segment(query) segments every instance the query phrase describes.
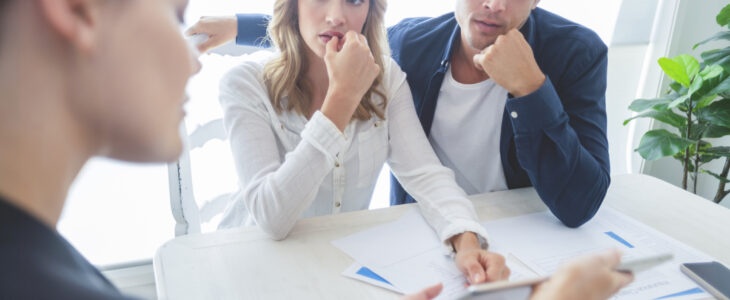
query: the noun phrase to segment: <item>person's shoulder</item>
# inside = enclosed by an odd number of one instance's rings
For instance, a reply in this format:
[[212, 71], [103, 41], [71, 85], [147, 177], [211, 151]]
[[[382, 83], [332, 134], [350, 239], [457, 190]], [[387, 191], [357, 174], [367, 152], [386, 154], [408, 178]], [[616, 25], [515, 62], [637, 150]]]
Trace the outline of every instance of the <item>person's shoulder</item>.
[[539, 43], [549, 47], [555, 47], [563, 49], [579, 49], [596, 54], [607, 51], [607, 47], [597, 33], [586, 27], [556, 14], [541, 8], [536, 8], [532, 13], [535, 28], [538, 32], [537, 38]]
[[219, 83], [219, 100], [224, 107], [231, 105], [239, 105], [243, 104], [255, 106], [257, 110], [265, 110], [265, 106], [264, 101], [268, 101], [268, 91], [264, 79], [264, 71], [267, 63], [280, 55], [278, 52], [274, 52], [263, 50], [248, 55], [242, 58], [239, 63], [226, 72], [222, 77]]
[[260, 51], [248, 55], [223, 75], [219, 83], [219, 89], [218, 100], [226, 116], [236, 118], [241, 117], [240, 113], [242, 110], [248, 113], [252, 113], [264, 119], [268, 119], [271, 112], [276, 110], [272, 107], [271, 98], [264, 77], [266, 65], [272, 60], [280, 56], [280, 52]]
[[451, 24], [455, 22], [454, 12], [452, 12], [436, 17], [417, 17], [404, 19], [395, 25], [389, 28], [389, 32], [395, 33], [396, 32], [416, 34], [424, 34], [432, 32], [446, 24]]
[[383, 80], [383, 85], [387, 93], [388, 97], [392, 97], [392, 96], [403, 82], [406, 80], [406, 73], [402, 69], [398, 63], [392, 57], [388, 56], [383, 56], [384, 71]]
[[392, 77], [399, 74], [403, 73], [402, 69], [401, 68], [398, 64], [392, 57], [383, 54], [384, 74], [387, 77]]
[[262, 78], [266, 64], [273, 59], [278, 56], [278, 53], [267, 50], [262, 50], [243, 56], [238, 63], [227, 72], [225, 74], [221, 82], [222, 84], [231, 81], [249, 81], [254, 80], [258, 81], [258, 79]]
[[594, 31], [574, 22], [538, 7], [532, 12], [533, 40], [531, 44], [535, 53], [535, 57], [544, 72], [550, 76], [554, 84], [561, 85], [561, 81], [572, 82], [589, 69], [606, 67], [608, 48], [602, 40]]
[[433, 41], [442, 41], [447, 40], [453, 32], [457, 25], [455, 18], [453, 13], [448, 13], [441, 16], [435, 17], [430, 17], [408, 18], [401, 21], [388, 29], [388, 37], [392, 48], [397, 51], [402, 49], [398, 46], [402, 45], [419, 48], [428, 43], [431, 49]]
[[128, 299], [120, 294], [116, 288], [61, 236], [52, 229], [19, 209], [0, 200], [0, 267], [0, 299]]
[[78, 280], [68, 280], [69, 276], [73, 276], [76, 274], [67, 274], [55, 277], [48, 281], [45, 276], [21, 277], [25, 281], [13, 280], [4, 280], [0, 285], [0, 299], [36, 299], [40, 300], [47, 299], [61, 300], [91, 299], [120, 300], [137, 300], [137, 298], [127, 296], [112, 288], [101, 288], [86, 284]]
[[410, 74], [422, 74], [425, 76], [430, 76], [432, 69], [440, 64], [443, 51], [445, 49], [458, 25], [452, 12], [438, 17], [428, 18], [416, 18], [406, 19], [402, 21], [397, 25], [390, 28], [388, 36], [391, 48], [393, 58], [400, 64], [403, 70]]
[[[19, 243], [5, 243], [0, 249], [0, 263], [3, 267], [0, 271], [0, 299], [95, 299], [128, 300], [134, 299], [123, 295], [106, 280], [101, 274], [88, 264], [81, 257], [65, 256], [58, 253], [57, 245], [52, 245], [48, 248], [57, 250], [40, 249], [36, 247], [26, 247]], [[46, 253], [49, 251], [57, 251], [53, 253]]]

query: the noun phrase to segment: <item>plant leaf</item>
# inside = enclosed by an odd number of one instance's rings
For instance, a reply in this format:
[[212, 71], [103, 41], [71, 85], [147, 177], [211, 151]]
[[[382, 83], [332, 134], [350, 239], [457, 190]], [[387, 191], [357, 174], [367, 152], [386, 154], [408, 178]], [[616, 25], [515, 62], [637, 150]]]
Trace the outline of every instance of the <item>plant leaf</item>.
[[717, 94], [710, 94], [712, 95], [707, 95], [700, 99], [696, 101], [694, 107], [693, 111], [704, 108], [717, 98]]
[[704, 132], [703, 136], [707, 138], [720, 138], [725, 136], [730, 135], [730, 128], [716, 125], [713, 124], [708, 127]]
[[730, 147], [726, 146], [720, 146], [718, 147], [713, 147], [705, 149], [704, 148], [701, 152], [705, 154], [710, 154], [719, 157], [730, 157]]
[[681, 64], [684, 68], [689, 79], [692, 80], [700, 71], [700, 67], [699, 63], [696, 58], [690, 55], [686, 54], [681, 54], [671, 59]]
[[701, 163], [701, 165], [710, 162], [715, 159], [719, 158], [719, 157], [708, 155], [704, 155], [700, 154], [699, 159]]
[[655, 160], [667, 156], [672, 156], [684, 150], [688, 147], [694, 144], [694, 142], [688, 139], [680, 137], [663, 129], [648, 131], [642, 138], [639, 146], [636, 150], [644, 159], [651, 160]]
[[[709, 124], [705, 122], [693, 122], [690, 135], [688, 138], [692, 140], [701, 140], [705, 131], [709, 128]], [[686, 127], [684, 127], [680, 129], [680, 131], [682, 133], [682, 137], [686, 137]]]
[[658, 62], [663, 71], [671, 78], [679, 83], [687, 88], [689, 85], [689, 79], [682, 65], [670, 59], [666, 58], [659, 58]]
[[705, 81], [702, 76], [696, 76], [692, 82], [689, 89], [688, 94], [691, 97], [698, 91], [701, 89]]
[[718, 94], [725, 93], [729, 91], [730, 91], [730, 76], [729, 76], [719, 84], [712, 89], [708, 94]]
[[639, 118], [646, 118], [648, 117], [672, 126], [678, 128], [686, 126], [687, 120], [683, 117], [669, 110], [664, 111], [648, 111], [639, 115], [633, 117], [624, 121], [624, 125], [628, 124], [632, 120]]
[[[706, 66], [699, 74], [692, 83], [688, 92], [690, 92], [694, 111], [699, 108], [705, 107], [717, 98], [718, 92], [715, 91], [715, 88], [721, 85], [726, 76], [723, 69], [718, 65], [712, 65], [710, 66]], [[728, 84], [730, 84], [729, 80]]]
[[727, 48], [709, 50], [702, 53], [701, 56], [705, 63], [708, 65], [716, 64], [716, 63], [729, 55], [730, 55], [730, 47], [725, 47]]
[[722, 31], [717, 33], [713, 36], [703, 41], [698, 43], [693, 46], [693, 50], [694, 50], [699, 46], [715, 40], [730, 40], [730, 31]]
[[670, 88], [674, 91], [681, 94], [682, 85], [679, 83], [675, 81], [673, 81], [673, 82], [669, 84]]
[[665, 110], [670, 103], [680, 95], [674, 93], [661, 98], [651, 99], [636, 99], [630, 104], [629, 109], [635, 112], [641, 112], [646, 110], [652, 108], [656, 110]]
[[688, 94], [684, 95], [671, 102], [668, 106], [669, 109], [674, 108], [678, 106], [683, 103], [689, 99], [691, 94]]
[[730, 21], [730, 3], [723, 8], [717, 16], [716, 19], [717, 23], [721, 26], [729, 25]]
[[678, 161], [683, 165], [684, 163], [684, 153], [682, 152], [680, 152], [676, 154], [671, 157]]
[[[691, 159], [690, 162], [688, 164], [688, 171], [692, 173], [695, 171], [694, 170], [694, 164]], [[692, 175], [694, 174], [690, 174]]]
[[726, 127], [730, 128], [730, 99], [723, 99], [718, 101], [714, 102], [706, 107], [697, 110], [695, 114], [696, 114], [698, 118], [715, 125]]
[[730, 183], [730, 179], [725, 178], [721, 176], [720, 175], [704, 169], [701, 169], [700, 171], [713, 177], [714, 177], [722, 182], [726, 183]]
[[706, 51], [701, 54], [701, 56], [705, 63], [708, 65], [714, 64], [719, 60], [726, 57], [728, 54], [729, 56], [728, 51], [730, 51], [727, 47], [723, 49], [715, 49]]
[[722, 76], [724, 71], [722, 67], [718, 65], [708, 65], [699, 73], [704, 80], [709, 80], [717, 77]]
[[720, 157], [712, 154], [705, 154], [703, 151], [706, 149], [712, 148], [710, 147], [712, 146], [708, 143], [701, 148], [698, 154], [699, 158], [699, 164], [700, 166], [707, 163], [719, 158]]
[[730, 73], [730, 47], [726, 47], [728, 48], [711, 50], [702, 53], [701, 55], [706, 65], [714, 65], [712, 64], [720, 65], [728, 73]]
[[663, 71], [671, 78], [686, 87], [690, 86], [690, 81], [699, 71], [699, 62], [693, 57], [686, 54], [682, 54], [671, 59], [667, 58], [660, 58], [658, 62]]

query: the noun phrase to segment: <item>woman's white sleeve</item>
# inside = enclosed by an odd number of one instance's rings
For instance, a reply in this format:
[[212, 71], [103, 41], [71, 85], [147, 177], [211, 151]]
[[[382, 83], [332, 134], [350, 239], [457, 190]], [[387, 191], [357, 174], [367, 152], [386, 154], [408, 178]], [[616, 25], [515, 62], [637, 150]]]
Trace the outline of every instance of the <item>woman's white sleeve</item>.
[[390, 150], [388, 162], [395, 176], [405, 189], [418, 203], [425, 218], [435, 230], [449, 253], [452, 251], [449, 241], [451, 237], [464, 232], [475, 232], [483, 244], [487, 238], [487, 232], [479, 223], [476, 213], [471, 201], [467, 199], [465, 192], [456, 184], [453, 171], [443, 166], [435, 154], [427, 138], [417, 117], [410, 89], [403, 73], [398, 69], [391, 78], [392, 91], [387, 110], [387, 117], [389, 121]]

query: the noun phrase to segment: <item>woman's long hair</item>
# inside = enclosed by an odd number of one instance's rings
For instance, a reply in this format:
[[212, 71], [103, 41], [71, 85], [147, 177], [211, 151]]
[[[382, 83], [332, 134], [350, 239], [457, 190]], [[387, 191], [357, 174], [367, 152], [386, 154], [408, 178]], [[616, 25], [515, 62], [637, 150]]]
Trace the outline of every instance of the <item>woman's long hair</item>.
[[[279, 112], [293, 110], [302, 115], [307, 115], [311, 107], [311, 86], [304, 77], [308, 62], [305, 55], [307, 47], [299, 30], [298, 17], [298, 0], [276, 0], [273, 15], [268, 27], [268, 35], [273, 43], [280, 51], [280, 56], [272, 60], [264, 68], [264, 80], [274, 108]], [[386, 8], [386, 0], [371, 0], [367, 19], [362, 33], [367, 39], [376, 64], [380, 66], [380, 72], [369, 89], [365, 94], [353, 115], [353, 119], [362, 120], [369, 120], [374, 114], [381, 119], [385, 119], [384, 112], [387, 102], [385, 93], [380, 89], [385, 71], [383, 58], [389, 56], [389, 48], [387, 42], [384, 24], [384, 15]], [[384, 100], [377, 106], [373, 100], [373, 94], [380, 96]], [[286, 106], [282, 101], [287, 96]]]

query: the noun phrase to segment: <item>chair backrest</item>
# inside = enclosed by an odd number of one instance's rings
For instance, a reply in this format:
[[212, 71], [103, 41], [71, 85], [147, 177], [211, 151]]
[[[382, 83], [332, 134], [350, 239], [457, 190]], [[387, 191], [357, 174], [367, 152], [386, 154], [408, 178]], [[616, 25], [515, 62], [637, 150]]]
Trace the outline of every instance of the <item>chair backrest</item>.
[[[238, 189], [238, 182], [230, 149], [223, 123], [221, 110], [218, 100], [218, 84], [223, 75], [231, 68], [247, 58], [238, 55], [253, 52], [256, 48], [243, 48], [247, 52], [241, 53], [241, 49], [232, 48], [238, 51], [232, 56], [222, 53], [201, 56], [202, 70], [188, 83], [188, 93], [191, 99], [186, 108], [188, 113], [185, 121], [180, 130], [185, 146], [182, 154], [178, 161], [168, 166], [169, 174], [172, 213], [176, 222], [175, 231], [176, 236], [197, 233], [215, 231], [231, 196]], [[194, 128], [190, 132], [187, 128]]]
[[[169, 165], [171, 194], [171, 206], [173, 215], [176, 222], [175, 231], [176, 236], [194, 233], [214, 231], [218, 224], [216, 217], [220, 215], [226, 207], [233, 190], [228, 189], [218, 192], [214, 197], [204, 196], [195, 192], [194, 185], [193, 166], [206, 164], [212, 167], [196, 169], [196, 171], [207, 173], [195, 177], [212, 178], [227, 176], [234, 176], [232, 169], [232, 161], [226, 139], [226, 133], [224, 129], [222, 119], [215, 119], [197, 127], [192, 133], [185, 138], [185, 149], [177, 162]], [[198, 183], [198, 189], [204, 190], [218, 187], [209, 185], [203, 186]], [[216, 147], [205, 148], [206, 144], [211, 144], [214, 140], [220, 144]], [[181, 132], [187, 132], [183, 123]], [[195, 159], [198, 164], [194, 164], [191, 156]], [[230, 168], [224, 172], [226, 164]], [[215, 160], [208, 159], [216, 156]]]

